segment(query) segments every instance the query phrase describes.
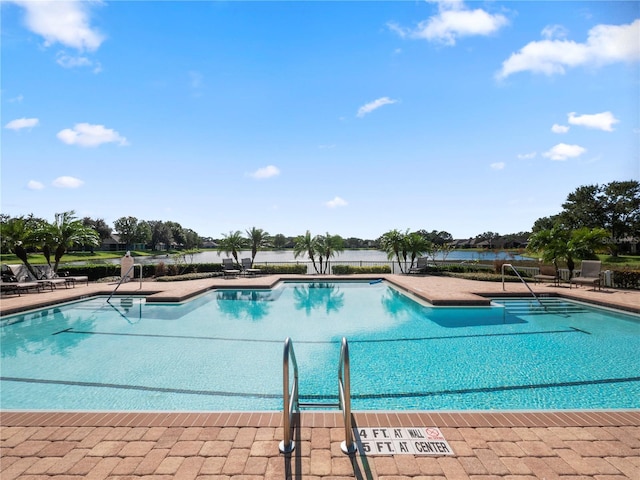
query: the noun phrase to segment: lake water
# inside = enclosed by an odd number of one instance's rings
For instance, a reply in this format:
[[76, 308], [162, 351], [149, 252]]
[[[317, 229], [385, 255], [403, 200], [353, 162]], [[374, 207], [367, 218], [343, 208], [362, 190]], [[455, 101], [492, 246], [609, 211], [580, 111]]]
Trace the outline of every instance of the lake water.
[[[455, 261], [492, 261], [497, 259], [514, 260], [527, 260], [527, 257], [502, 251], [485, 251], [455, 250], [446, 255], [446, 260]], [[345, 250], [331, 259], [332, 262], [352, 262], [356, 261], [371, 262], [389, 262], [386, 253], [378, 250]], [[310, 260], [306, 255], [295, 258], [292, 250], [269, 250], [258, 252], [255, 259], [255, 264], [268, 263], [305, 262]], [[185, 260], [189, 263], [220, 263], [226, 256], [223, 252], [219, 255], [217, 251], [205, 251], [192, 255], [187, 255]], [[141, 256], [135, 257], [135, 263], [157, 263], [161, 261], [168, 264], [175, 262], [172, 254], [155, 256]], [[250, 251], [243, 251], [238, 254], [238, 259], [252, 256]], [[111, 263], [119, 263], [121, 259], [114, 259]], [[442, 255], [435, 259], [442, 260]]]

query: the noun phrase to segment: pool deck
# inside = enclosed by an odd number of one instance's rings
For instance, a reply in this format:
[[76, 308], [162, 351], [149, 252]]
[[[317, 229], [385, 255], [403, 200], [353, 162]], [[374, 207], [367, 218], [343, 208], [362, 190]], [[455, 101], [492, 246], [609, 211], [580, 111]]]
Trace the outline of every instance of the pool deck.
[[[0, 411], [0, 478], [5, 479], [188, 479], [242, 480], [285, 479], [448, 480], [522, 480], [529, 479], [596, 480], [640, 479], [640, 409], [629, 410], [500, 412], [353, 412], [354, 427], [438, 427], [454, 452], [453, 456], [389, 455], [344, 455], [339, 447], [345, 433], [340, 413], [302, 411], [294, 436], [296, 447], [292, 454], [279, 454], [278, 443], [283, 437], [281, 412], [223, 412], [181, 413]], [[445, 277], [384, 275], [380, 277], [436, 305], [481, 305], [488, 296], [530, 294], [523, 284], [507, 283], [503, 292], [501, 283], [470, 281]], [[144, 294], [149, 301], [182, 301], [213, 288], [269, 288], [281, 278], [273, 276], [228, 279], [213, 279], [179, 282], [133, 282], [121, 285], [118, 294]], [[89, 284], [67, 289], [3, 297], [0, 306], [1, 315], [112, 292], [114, 284]], [[539, 284], [531, 286], [537, 294], [556, 295], [640, 313], [640, 292], [608, 289], [597, 291]], [[312, 277], [316, 280], [354, 279], [359, 277]], [[286, 279], [310, 280], [309, 276], [281, 276]]]

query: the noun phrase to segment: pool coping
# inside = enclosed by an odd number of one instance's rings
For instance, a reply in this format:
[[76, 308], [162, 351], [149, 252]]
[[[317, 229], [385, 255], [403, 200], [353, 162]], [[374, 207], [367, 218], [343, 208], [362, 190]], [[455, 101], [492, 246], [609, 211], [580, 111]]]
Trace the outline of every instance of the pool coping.
[[[121, 285], [115, 296], [144, 296], [149, 303], [182, 303], [213, 290], [230, 289], [270, 289], [282, 282], [293, 281], [311, 282], [316, 281], [372, 281], [382, 279], [399, 289], [409, 293], [434, 306], [456, 306], [469, 307], [490, 305], [492, 297], [519, 297], [532, 295], [526, 286], [519, 283], [508, 283], [508, 291], [502, 289], [499, 282], [474, 281], [449, 277], [414, 275], [385, 274], [381, 275], [313, 275], [273, 275], [225, 279], [215, 278], [174, 282], [130, 282]], [[3, 296], [0, 305], [0, 317], [31, 310], [99, 296], [109, 296], [113, 291], [113, 284], [92, 283], [75, 287], [36, 293], [28, 293], [18, 297]], [[640, 315], [640, 291], [605, 289], [601, 291], [544, 284], [529, 284], [529, 288], [542, 297], [554, 297], [580, 301], [599, 306], [612, 308]]]
[[[351, 411], [356, 425], [361, 427], [374, 426], [386, 427], [393, 426], [431, 426], [457, 428], [504, 427], [572, 427], [617, 426], [640, 426], [640, 409], [586, 409], [582, 410], [507, 410], [503, 411], [483, 410], [454, 411], [422, 410], [391, 411], [381, 410], [363, 410]], [[4, 426], [49, 426], [72, 427], [108, 425], [112, 427], [189, 427], [193, 426], [208, 427], [283, 427], [283, 411], [216, 411], [176, 412], [160, 411], [156, 412], [114, 411], [62, 411], [0, 410], [0, 424]], [[301, 425], [308, 427], [340, 427], [344, 425], [341, 412], [304, 410], [300, 413]]]

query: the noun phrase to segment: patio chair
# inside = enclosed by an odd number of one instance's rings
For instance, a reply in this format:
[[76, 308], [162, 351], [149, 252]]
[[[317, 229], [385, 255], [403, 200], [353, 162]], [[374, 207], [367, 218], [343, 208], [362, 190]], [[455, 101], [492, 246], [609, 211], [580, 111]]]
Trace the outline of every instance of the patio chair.
[[570, 289], [572, 284], [581, 285], [591, 285], [595, 289], [596, 285], [600, 291], [601, 287], [601, 261], [583, 260], [581, 266], [580, 276], [570, 279]]
[[[37, 278], [23, 265], [7, 265], [8, 268], [12, 275], [20, 282], [36, 282], [44, 288], [47, 287], [53, 291], [59, 285], [64, 285], [67, 289], [68, 287], [65, 280], [60, 278]], [[36, 268], [36, 274], [41, 271]]]
[[533, 276], [536, 283], [543, 282], [553, 282], [554, 286], [559, 286], [560, 278], [559, 273], [555, 265], [541, 265], [539, 268], [539, 273]]
[[256, 275], [260, 273], [261, 273], [261, 269], [253, 268], [253, 264], [251, 258], [242, 258], [241, 261], [241, 265], [243, 274], [248, 275]]
[[71, 286], [75, 288], [76, 283], [85, 282], [88, 286], [89, 280], [88, 276], [68, 276], [60, 277], [48, 264], [43, 267], [37, 268], [41, 275], [40, 278], [47, 280], [54, 280], [63, 279], [65, 282], [65, 286]]
[[39, 292], [43, 285], [37, 282], [21, 281], [15, 276], [9, 266], [2, 264], [0, 288], [0, 291], [7, 294], [14, 293], [20, 296], [21, 292], [27, 292], [32, 289], [34, 289]]
[[426, 272], [426, 270], [428, 266], [428, 258], [426, 257], [419, 257], [415, 266], [409, 269], [408, 274], [417, 274]]
[[230, 276], [236, 277], [242, 272], [238, 269], [237, 269], [233, 262], [233, 259], [229, 258], [222, 259], [222, 266], [223, 278]]

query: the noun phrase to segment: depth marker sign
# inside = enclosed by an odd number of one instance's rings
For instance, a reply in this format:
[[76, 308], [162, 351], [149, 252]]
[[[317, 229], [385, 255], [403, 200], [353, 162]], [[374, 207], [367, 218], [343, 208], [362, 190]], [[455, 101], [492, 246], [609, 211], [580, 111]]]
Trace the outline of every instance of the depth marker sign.
[[360, 453], [370, 455], [394, 455], [401, 454], [424, 455], [454, 455], [453, 451], [438, 428], [432, 427], [425, 428], [421, 427], [382, 427], [378, 428], [354, 428], [357, 446]]

